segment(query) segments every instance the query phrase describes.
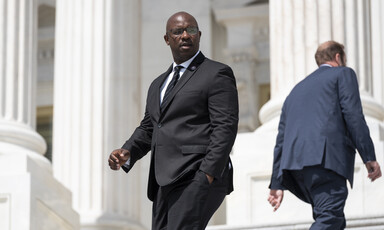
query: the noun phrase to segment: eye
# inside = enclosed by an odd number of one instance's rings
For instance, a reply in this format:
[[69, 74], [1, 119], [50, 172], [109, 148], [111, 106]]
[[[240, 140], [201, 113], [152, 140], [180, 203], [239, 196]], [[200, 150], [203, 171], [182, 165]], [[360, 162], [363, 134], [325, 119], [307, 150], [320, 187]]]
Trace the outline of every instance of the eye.
[[196, 27], [188, 27], [186, 30], [188, 34], [193, 35], [197, 34], [198, 30], [198, 28]]
[[176, 29], [172, 29], [171, 32], [173, 35], [181, 35], [184, 31], [184, 29], [183, 28], [180, 28]]

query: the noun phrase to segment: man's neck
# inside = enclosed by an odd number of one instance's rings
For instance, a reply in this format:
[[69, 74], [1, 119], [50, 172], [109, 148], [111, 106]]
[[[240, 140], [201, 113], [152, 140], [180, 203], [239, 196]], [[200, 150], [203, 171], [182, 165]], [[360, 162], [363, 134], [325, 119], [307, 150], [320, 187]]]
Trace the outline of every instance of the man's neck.
[[181, 65], [185, 67], [186, 69], [193, 60], [200, 52], [199, 50], [195, 55], [190, 58], [189, 59], [179, 63], [175, 61], [174, 62], [174, 66], [179, 65]]
[[323, 64], [329, 65], [333, 67], [337, 67], [340, 65], [335, 61], [328, 61]]

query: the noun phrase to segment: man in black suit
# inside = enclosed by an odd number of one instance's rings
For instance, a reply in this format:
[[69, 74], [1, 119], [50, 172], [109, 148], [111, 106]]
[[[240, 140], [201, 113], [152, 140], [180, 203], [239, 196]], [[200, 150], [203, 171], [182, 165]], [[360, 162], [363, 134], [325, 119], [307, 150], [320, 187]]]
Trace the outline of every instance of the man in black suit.
[[230, 67], [206, 58], [199, 50], [199, 44], [201, 33], [194, 17], [185, 12], [179, 12], [168, 18], [164, 40], [171, 49], [174, 61], [167, 71], [153, 81], [148, 91], [145, 114], [140, 125], [126, 142], [121, 149], [114, 150], [111, 154], [108, 161], [111, 169], [117, 170], [121, 167], [127, 172], [132, 168], [135, 162], [151, 151], [151, 158], [148, 188], [148, 196], [153, 202], [152, 229], [183, 230], [204, 229], [211, 217], [225, 198], [233, 189], [232, 177], [233, 169], [229, 156], [237, 133], [238, 117], [238, 98], [235, 78]]
[[348, 192], [346, 185], [346, 179], [353, 185], [353, 178], [355, 158], [356, 147], [368, 171], [368, 177], [373, 181], [381, 176], [380, 166], [376, 161], [374, 147], [363, 114], [356, 74], [351, 68], [346, 67], [346, 58], [343, 45], [333, 41], [329, 41], [320, 45], [316, 53], [315, 58], [319, 68], [295, 86], [284, 102], [282, 110], [274, 153], [273, 169], [268, 200], [276, 211], [279, 207], [283, 198], [283, 190], [287, 189], [304, 201], [312, 205], [314, 222], [310, 230], [328, 229], [333, 230], [345, 229], [344, 207]]

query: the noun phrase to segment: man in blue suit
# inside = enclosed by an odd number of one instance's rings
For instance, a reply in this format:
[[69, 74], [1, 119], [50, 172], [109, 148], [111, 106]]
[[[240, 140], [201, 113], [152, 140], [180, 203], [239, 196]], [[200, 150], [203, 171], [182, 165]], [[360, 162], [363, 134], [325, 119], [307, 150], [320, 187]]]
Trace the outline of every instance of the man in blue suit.
[[311, 230], [323, 229], [336, 230], [345, 228], [344, 208], [348, 193], [346, 183], [347, 179], [352, 187], [355, 159], [355, 149], [357, 149], [368, 171], [368, 177], [373, 181], [381, 176], [380, 167], [376, 160], [374, 148], [363, 113], [356, 74], [351, 68], [346, 67], [346, 58], [343, 45], [333, 41], [328, 41], [318, 47], [315, 58], [319, 68], [295, 86], [285, 101], [282, 109], [274, 153], [273, 169], [268, 200], [276, 212], [283, 200], [284, 190], [288, 190], [302, 200], [312, 205], [314, 222], [311, 226]]

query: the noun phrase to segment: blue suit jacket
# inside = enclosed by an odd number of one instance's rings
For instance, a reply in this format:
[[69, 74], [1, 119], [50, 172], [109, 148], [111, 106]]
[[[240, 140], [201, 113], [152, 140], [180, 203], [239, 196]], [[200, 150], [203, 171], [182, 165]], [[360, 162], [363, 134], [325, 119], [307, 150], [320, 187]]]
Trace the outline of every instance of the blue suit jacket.
[[324, 66], [319, 68], [295, 86], [284, 102], [282, 110], [274, 153], [273, 171], [270, 185], [270, 189], [290, 189], [291, 184], [285, 170], [299, 170], [306, 166], [320, 165], [335, 172], [349, 180], [352, 186], [353, 180], [355, 156], [356, 147], [364, 163], [368, 161], [375, 161], [374, 147], [363, 114], [356, 74], [350, 67], [332, 67]]

